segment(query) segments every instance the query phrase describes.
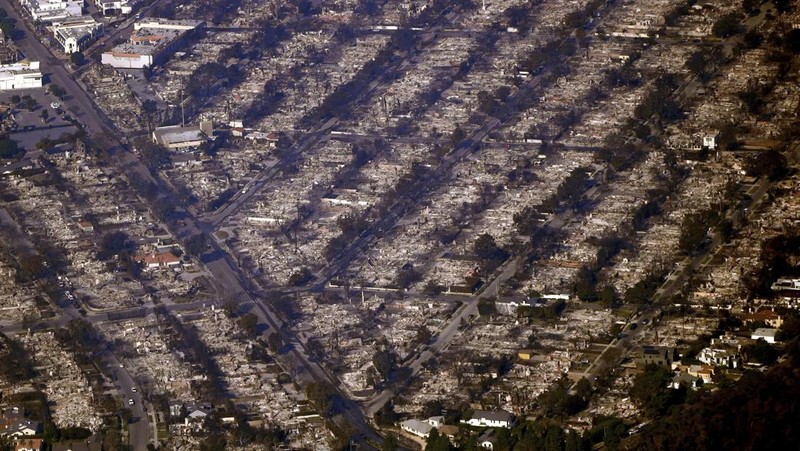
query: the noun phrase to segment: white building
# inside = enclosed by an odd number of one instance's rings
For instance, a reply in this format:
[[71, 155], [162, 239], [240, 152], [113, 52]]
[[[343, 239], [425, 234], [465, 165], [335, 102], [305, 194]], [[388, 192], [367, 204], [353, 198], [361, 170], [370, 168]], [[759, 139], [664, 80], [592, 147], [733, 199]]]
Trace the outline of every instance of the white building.
[[427, 422], [415, 419], [411, 419], [399, 423], [402, 430], [414, 435], [418, 436], [422, 438], [427, 438], [432, 430], [433, 426]]
[[64, 53], [70, 54], [82, 51], [91, 45], [102, 33], [102, 24], [97, 22], [89, 15], [80, 17], [62, 20], [54, 23], [50, 28], [55, 38], [61, 45]]
[[422, 438], [427, 438], [434, 428], [439, 429], [444, 425], [444, 416], [435, 416], [423, 421], [415, 419], [406, 420], [400, 423], [400, 426], [402, 430]]
[[7, 65], [0, 65], [0, 91], [21, 89], [38, 88], [43, 86], [43, 81], [42, 74], [39, 67], [39, 61], [31, 62], [24, 60], [25, 61]]
[[157, 144], [161, 145], [168, 149], [196, 148], [205, 142], [209, 140], [213, 133], [213, 124], [209, 121], [204, 121], [198, 126], [183, 126], [178, 125], [161, 127], [156, 128], [153, 132], [153, 141]]
[[471, 426], [480, 427], [511, 428], [513, 425], [513, 415], [509, 412], [501, 410], [499, 411], [488, 411], [476, 410], [469, 420], [461, 420], [462, 423], [468, 424]]
[[204, 22], [184, 20], [169, 20], [156, 18], [147, 20], [134, 24], [134, 31], [127, 43], [115, 47], [109, 51], [102, 54], [102, 63], [117, 68], [141, 69], [145, 67], [162, 64], [178, 49], [185, 44], [192, 31], [204, 27]]
[[775, 344], [776, 340], [777, 329], [771, 328], [757, 328], [753, 333], [750, 338], [754, 340], [763, 339], [768, 343]]
[[727, 368], [738, 368], [741, 364], [741, 357], [739, 354], [738, 350], [732, 348], [712, 347], [708, 347], [701, 350], [697, 357], [699, 361], [705, 364], [719, 366]]
[[108, 15], [113, 15], [117, 14], [117, 10], [121, 14], [126, 15], [132, 13], [132, 7], [127, 0], [114, 0], [110, 1], [106, 0], [95, 0], [95, 4], [100, 12], [105, 16]]
[[78, 17], [82, 15], [84, 0], [22, 0], [21, 4], [31, 15], [33, 19], [43, 22], [48, 23], [70, 17]]
[[715, 150], [717, 146], [717, 143], [719, 139], [719, 131], [713, 131], [703, 136], [703, 142], [702, 146], [710, 150]]

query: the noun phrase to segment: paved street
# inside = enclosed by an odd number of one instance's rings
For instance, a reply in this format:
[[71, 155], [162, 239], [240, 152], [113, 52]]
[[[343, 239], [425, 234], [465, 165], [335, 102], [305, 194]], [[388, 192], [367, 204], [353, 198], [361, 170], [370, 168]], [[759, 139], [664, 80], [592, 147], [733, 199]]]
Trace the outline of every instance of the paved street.
[[27, 26], [27, 22], [14, 7], [19, 4], [8, 0], [0, 0], [0, 6], [7, 11], [10, 17], [16, 20], [17, 28], [22, 31], [22, 37], [14, 42], [27, 59], [41, 62], [42, 73], [46, 75], [46, 81], [57, 84], [66, 90], [67, 95], [62, 102], [64, 108], [86, 127], [90, 134], [102, 130], [108, 122], [96, 111], [96, 106], [63, 65], [61, 61], [57, 58], [41, 43]]

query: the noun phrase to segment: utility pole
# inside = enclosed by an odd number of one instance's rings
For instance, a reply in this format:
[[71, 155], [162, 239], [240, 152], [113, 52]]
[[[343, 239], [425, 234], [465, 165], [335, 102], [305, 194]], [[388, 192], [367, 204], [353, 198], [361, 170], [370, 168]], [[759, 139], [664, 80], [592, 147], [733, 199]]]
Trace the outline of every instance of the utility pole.
[[185, 119], [184, 94], [184, 90], [183, 77], [180, 77], [180, 101], [179, 99], [181, 110], [181, 126], [184, 127], [185, 125]]

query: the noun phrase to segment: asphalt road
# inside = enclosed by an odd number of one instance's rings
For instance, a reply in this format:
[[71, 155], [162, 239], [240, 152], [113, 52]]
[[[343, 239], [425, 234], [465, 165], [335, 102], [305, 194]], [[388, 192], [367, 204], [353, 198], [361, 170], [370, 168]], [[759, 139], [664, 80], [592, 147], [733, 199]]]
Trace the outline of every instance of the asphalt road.
[[[646, 306], [639, 312], [627, 321], [620, 335], [613, 340], [590, 365], [583, 373], [583, 377], [592, 380], [602, 373], [618, 363], [619, 359], [623, 358], [630, 349], [638, 344], [644, 336], [645, 332], [658, 325], [657, 319], [661, 313], [663, 304], [681, 290], [692, 274], [704, 273], [708, 265], [723, 248], [724, 242], [720, 232], [715, 232], [710, 245], [706, 251], [693, 256], [688, 256], [678, 264], [678, 268], [667, 278], [651, 300], [652, 306]], [[730, 211], [726, 217], [731, 219], [738, 215], [746, 215], [750, 218], [758, 208], [767, 198], [766, 194], [773, 184], [766, 179], [760, 179], [749, 192], [752, 198], [749, 214], [743, 206]], [[638, 324], [634, 330], [629, 327], [632, 323]], [[609, 357], [608, 352], [613, 352]]]
[[13, 7], [19, 5], [8, 0], [0, 0], [0, 6], [8, 12], [9, 17], [16, 20], [17, 29], [21, 30], [19, 39], [15, 40], [15, 44], [28, 59], [40, 62], [42, 71], [48, 81], [57, 84], [66, 90], [67, 96], [60, 102], [71, 115], [87, 127], [90, 133], [102, 130], [106, 123], [97, 112], [94, 103], [73, 78], [72, 74], [67, 71], [60, 60], [53, 55], [37, 38], [27, 25], [27, 20], [19, 15], [18, 11]]
[[199, 217], [200, 228], [209, 234], [217, 229], [227, 218], [233, 215], [247, 202], [254, 196], [258, 194], [262, 188], [266, 186], [266, 182], [282, 173], [282, 169], [286, 167], [325, 138], [326, 133], [339, 121], [331, 119], [319, 127], [305, 135], [293, 147], [290, 152], [293, 157], [274, 166], [269, 167], [263, 170], [246, 186], [246, 190], [241, 191], [221, 207], [212, 213]]
[[[116, 385], [122, 398], [124, 408], [130, 409], [132, 413], [132, 418], [128, 425], [131, 450], [146, 450], [149, 442], [152, 430], [149, 420], [149, 416], [146, 411], [142, 396], [140, 391], [133, 392], [134, 387], [138, 388], [133, 379], [125, 367], [124, 363], [117, 358], [110, 350], [102, 355], [103, 362], [107, 365], [108, 370], [116, 381]], [[134, 401], [133, 405], [128, 404], [130, 399]]]
[[[443, 328], [436, 332], [432, 343], [426, 347], [411, 360], [402, 365], [402, 367], [409, 368], [415, 376], [423, 367], [427, 361], [445, 351], [464, 325], [471, 323], [474, 318], [478, 316], [478, 304], [483, 295], [494, 296], [503, 284], [516, 274], [525, 261], [527, 255], [518, 255], [508, 260], [496, 270], [491, 279], [472, 296], [465, 298], [464, 305], [449, 318]], [[382, 391], [365, 403], [368, 414], [373, 415], [396, 394], [394, 389], [388, 388]], [[559, 229], [563, 227], [575, 217], [576, 213], [568, 209], [553, 215], [545, 224], [548, 228]], [[584, 195], [593, 202], [604, 193], [598, 185], [591, 188]]]
[[[238, 302], [241, 307], [258, 316], [259, 324], [267, 325], [266, 336], [278, 332], [286, 345], [277, 358], [286, 368], [292, 369], [295, 376], [304, 383], [315, 381], [327, 383], [338, 390], [340, 386], [339, 381], [331, 375], [318, 363], [305, 354], [304, 348], [298, 339], [272, 309], [267, 300], [260, 297], [256, 290], [251, 289], [241, 279], [238, 272], [233, 266], [225, 254], [214, 243], [211, 250], [203, 258], [205, 266], [213, 275], [214, 282], [218, 285], [219, 290]], [[359, 405], [352, 401], [343, 393], [337, 409], [347, 423], [367, 439], [374, 442], [382, 442], [382, 437], [375, 432], [367, 422]]]

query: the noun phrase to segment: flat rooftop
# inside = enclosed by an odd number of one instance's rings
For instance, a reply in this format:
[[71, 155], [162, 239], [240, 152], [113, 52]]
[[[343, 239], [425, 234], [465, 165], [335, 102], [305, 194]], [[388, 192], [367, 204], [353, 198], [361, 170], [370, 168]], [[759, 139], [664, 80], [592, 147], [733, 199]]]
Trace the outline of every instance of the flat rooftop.
[[178, 21], [169, 21], [165, 19], [155, 19], [140, 23], [135, 24], [135, 30], [130, 37], [128, 42], [116, 46], [108, 52], [118, 57], [135, 57], [141, 55], [151, 55], [160, 51], [166, 46], [179, 39], [189, 31], [195, 28], [204, 22], [198, 21], [190, 21], [186, 20]]
[[161, 18], [146, 18], [134, 24], [134, 30], [137, 31], [144, 28], [165, 29], [185, 30], [189, 30], [200, 27], [206, 22], [195, 20], [173, 20]]

